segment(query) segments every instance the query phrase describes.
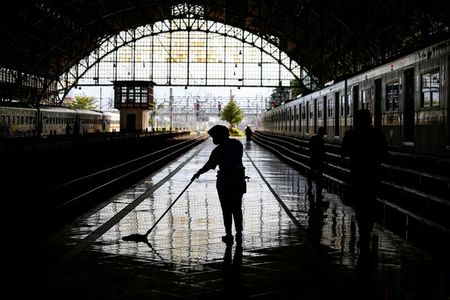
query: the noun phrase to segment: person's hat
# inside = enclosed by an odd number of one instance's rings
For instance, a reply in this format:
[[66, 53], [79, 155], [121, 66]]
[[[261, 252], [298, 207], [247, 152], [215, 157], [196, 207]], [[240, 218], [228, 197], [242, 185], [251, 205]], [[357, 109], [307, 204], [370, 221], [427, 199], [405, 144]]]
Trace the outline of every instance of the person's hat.
[[229, 131], [227, 127], [222, 125], [214, 125], [209, 131], [208, 129], [208, 134], [212, 137], [217, 137], [222, 138], [220, 137], [226, 138], [224, 137], [229, 137]]

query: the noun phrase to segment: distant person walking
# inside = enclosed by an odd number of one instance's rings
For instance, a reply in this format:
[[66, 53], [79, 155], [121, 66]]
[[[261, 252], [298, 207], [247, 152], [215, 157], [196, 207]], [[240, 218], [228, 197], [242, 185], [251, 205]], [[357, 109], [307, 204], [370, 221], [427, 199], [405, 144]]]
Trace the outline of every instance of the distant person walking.
[[243, 218], [242, 213], [242, 196], [246, 192], [245, 169], [242, 162], [243, 150], [243, 146], [241, 142], [235, 139], [230, 139], [228, 128], [221, 125], [215, 125], [207, 132], [213, 139], [213, 143], [218, 145], [212, 152], [207, 162], [192, 178], [192, 180], [196, 179], [202, 174], [219, 166], [217, 177], [216, 186], [222, 210], [225, 229], [225, 236], [222, 237], [222, 241], [228, 245], [233, 245], [232, 224], [233, 218], [236, 232], [235, 239], [237, 244], [242, 245]]
[[245, 130], [246, 138], [247, 141], [251, 141], [253, 132], [252, 131], [250, 127], [251, 126], [247, 126]]
[[319, 127], [316, 135], [312, 136], [309, 141], [310, 166], [310, 170], [307, 177], [308, 189], [308, 194], [312, 194], [313, 182], [314, 179], [316, 183], [316, 198], [320, 200], [323, 186], [323, 173], [325, 164], [326, 152], [325, 153], [324, 136], [326, 135], [326, 131], [324, 127]]
[[354, 128], [346, 132], [342, 144], [342, 157], [349, 157], [351, 196], [351, 201], [355, 208], [356, 215], [356, 219], [359, 229], [359, 238], [358, 245], [360, 249], [366, 249], [370, 248], [370, 241], [375, 219], [375, 211], [376, 195], [379, 185], [381, 177], [381, 164], [387, 154], [387, 145], [385, 136], [381, 130], [371, 127], [372, 119], [370, 111], [364, 109], [357, 111], [354, 117]]

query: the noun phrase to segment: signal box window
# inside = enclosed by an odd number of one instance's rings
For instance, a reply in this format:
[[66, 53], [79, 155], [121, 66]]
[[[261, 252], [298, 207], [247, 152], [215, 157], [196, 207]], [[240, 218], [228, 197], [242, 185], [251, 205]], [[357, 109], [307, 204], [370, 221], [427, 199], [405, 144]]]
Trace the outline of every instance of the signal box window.
[[439, 87], [439, 71], [429, 72], [431, 73], [422, 74], [421, 83], [422, 83], [421, 92], [421, 107], [439, 107], [439, 94], [440, 96]]

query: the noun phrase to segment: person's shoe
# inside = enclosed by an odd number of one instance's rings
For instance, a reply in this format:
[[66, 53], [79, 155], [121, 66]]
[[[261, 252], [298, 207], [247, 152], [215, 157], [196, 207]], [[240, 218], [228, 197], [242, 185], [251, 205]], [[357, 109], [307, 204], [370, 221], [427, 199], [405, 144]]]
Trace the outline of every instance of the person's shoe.
[[228, 245], [232, 245], [233, 243], [233, 236], [231, 235], [224, 235], [226, 236], [222, 236], [222, 240], [224, 243]]

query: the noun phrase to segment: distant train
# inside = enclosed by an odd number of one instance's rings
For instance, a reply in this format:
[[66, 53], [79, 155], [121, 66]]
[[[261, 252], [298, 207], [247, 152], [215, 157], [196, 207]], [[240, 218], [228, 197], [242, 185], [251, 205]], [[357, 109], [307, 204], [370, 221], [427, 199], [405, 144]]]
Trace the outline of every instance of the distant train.
[[304, 95], [264, 112], [260, 120], [259, 128], [263, 131], [280, 134], [308, 138], [317, 132], [318, 127], [326, 127], [328, 142], [341, 142], [345, 132], [353, 125], [353, 116], [357, 110], [363, 108], [368, 109], [372, 112], [374, 126], [381, 128], [384, 132], [391, 147], [413, 152], [450, 155], [450, 89], [449, 85], [450, 67], [450, 40], [446, 40], [366, 72], [350, 77], [343, 81], [333, 82], [320, 90]]
[[120, 116], [118, 112], [105, 112], [77, 109], [72, 109], [63, 107], [43, 106], [39, 109], [32, 107], [22, 107], [0, 106], [0, 138], [36, 136], [37, 135], [44, 136], [65, 135], [63, 134], [78, 135], [100, 132], [115, 132], [120, 130]]

